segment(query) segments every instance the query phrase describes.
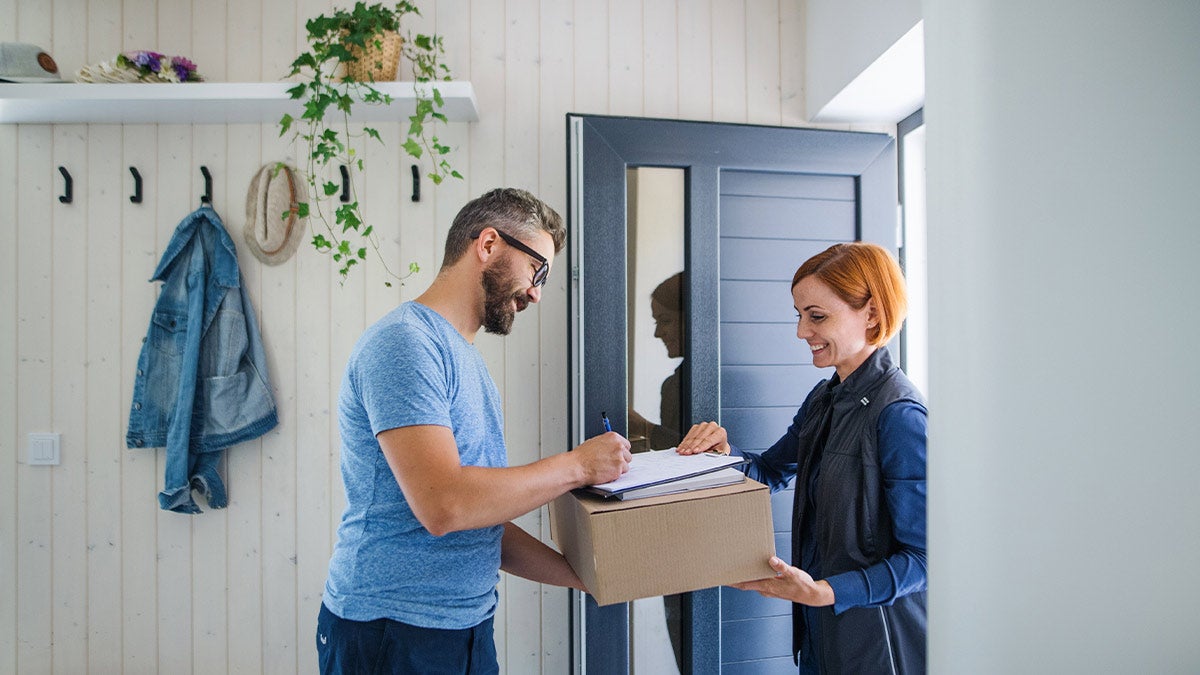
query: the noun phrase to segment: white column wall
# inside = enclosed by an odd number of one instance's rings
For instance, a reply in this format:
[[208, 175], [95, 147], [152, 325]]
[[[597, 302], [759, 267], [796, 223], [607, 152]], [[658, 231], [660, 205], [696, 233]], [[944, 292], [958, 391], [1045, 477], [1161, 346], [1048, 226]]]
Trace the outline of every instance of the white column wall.
[[931, 415], [929, 468], [930, 672], [939, 673], [1195, 672], [1200, 665], [1200, 489], [1200, 442], [1194, 427], [1200, 412], [1200, 367], [1193, 352], [1199, 325], [1200, 212], [1196, 208], [1200, 146], [1195, 114], [1200, 107], [1200, 5], [1189, 1], [1128, 3], [926, 0], [926, 21]]

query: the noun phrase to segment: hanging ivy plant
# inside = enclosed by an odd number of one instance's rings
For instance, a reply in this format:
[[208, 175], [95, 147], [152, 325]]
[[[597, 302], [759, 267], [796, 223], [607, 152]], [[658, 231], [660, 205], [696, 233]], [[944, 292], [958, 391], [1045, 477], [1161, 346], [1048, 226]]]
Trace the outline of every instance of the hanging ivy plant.
[[315, 216], [324, 228], [311, 239], [315, 250], [331, 255], [344, 282], [352, 268], [367, 261], [369, 247], [374, 250], [390, 279], [402, 280], [420, 270], [414, 261], [402, 277], [390, 268], [380, 252], [374, 226], [364, 221], [352, 178], [350, 200], [329, 211], [321, 204], [341, 192], [341, 186], [328, 178], [330, 165], [346, 166], [350, 172], [365, 170], [360, 148], [369, 138], [383, 144], [377, 129], [364, 126], [360, 132], [351, 132], [350, 117], [356, 105], [389, 105], [393, 98], [373, 87], [375, 81], [394, 80], [395, 68], [401, 54], [411, 67], [416, 97], [403, 148], [414, 159], [428, 158], [430, 169], [428, 176], [436, 185], [448, 177], [463, 178], [448, 161], [452, 149], [440, 141], [435, 134], [437, 124], [447, 122], [437, 82], [451, 79], [450, 69], [442, 62], [444, 51], [442, 36], [418, 34], [399, 37], [404, 16], [421, 14], [412, 2], [368, 5], [360, 0], [350, 10], [336, 9], [309, 19], [306, 24], [308, 49], [295, 59], [287, 76], [302, 78], [287, 93], [304, 104], [300, 118], [285, 113], [279, 123], [281, 137], [291, 133], [293, 142], [304, 148], [305, 165], [298, 168], [311, 187], [312, 203], [299, 204], [300, 217]]

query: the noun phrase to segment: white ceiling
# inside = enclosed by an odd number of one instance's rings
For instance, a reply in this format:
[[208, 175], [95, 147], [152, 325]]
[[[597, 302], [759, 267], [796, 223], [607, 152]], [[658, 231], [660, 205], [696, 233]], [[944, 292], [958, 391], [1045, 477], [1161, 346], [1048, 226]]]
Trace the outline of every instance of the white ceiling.
[[813, 116], [813, 122], [882, 122], [895, 123], [905, 118], [923, 105], [925, 92], [923, 22], [919, 22]]

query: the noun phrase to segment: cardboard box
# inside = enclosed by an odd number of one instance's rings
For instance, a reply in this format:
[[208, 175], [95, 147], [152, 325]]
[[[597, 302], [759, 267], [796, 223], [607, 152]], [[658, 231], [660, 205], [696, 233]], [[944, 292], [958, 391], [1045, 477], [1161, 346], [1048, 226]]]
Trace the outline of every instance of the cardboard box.
[[775, 553], [768, 487], [749, 479], [739, 484], [627, 501], [607, 499], [581, 491], [567, 493], [550, 504], [552, 538], [599, 605], [604, 605], [719, 586], [774, 576], [767, 559]]

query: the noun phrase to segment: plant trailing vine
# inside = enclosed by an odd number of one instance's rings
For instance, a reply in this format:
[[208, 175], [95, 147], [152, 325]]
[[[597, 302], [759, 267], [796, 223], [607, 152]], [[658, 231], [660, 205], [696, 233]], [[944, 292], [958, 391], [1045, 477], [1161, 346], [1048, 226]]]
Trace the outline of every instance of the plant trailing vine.
[[[375, 128], [364, 126], [360, 132], [351, 131], [350, 117], [355, 104], [389, 105], [393, 98], [375, 88], [371, 77], [356, 79], [351, 73], [351, 64], [366, 59], [378, 59], [387, 33], [398, 33], [405, 15], [421, 15], [416, 5], [406, 0], [391, 5], [357, 2], [351, 10], [339, 9], [308, 19], [306, 26], [309, 49], [295, 58], [287, 77], [302, 77], [287, 93], [304, 104], [299, 120], [286, 113], [279, 122], [281, 138], [290, 132], [293, 143], [300, 143], [305, 150], [305, 166], [299, 169], [311, 187], [312, 203], [299, 203], [299, 216], [308, 217], [314, 213], [325, 229], [315, 234], [311, 242], [316, 251], [330, 254], [344, 282], [352, 268], [366, 261], [368, 246], [374, 249], [390, 279], [402, 280], [420, 270], [415, 262], [409, 264], [408, 273], [401, 276], [392, 271], [380, 252], [374, 226], [364, 221], [353, 180], [349, 181], [353, 195], [328, 214], [321, 203], [339, 193], [341, 186], [328, 178], [329, 164], [345, 165], [351, 171], [365, 171], [364, 162], [358, 148], [370, 138], [382, 144], [383, 140]], [[445, 103], [435, 83], [451, 79], [449, 68], [443, 63], [444, 49], [441, 35], [406, 34], [399, 51], [411, 66], [415, 95], [415, 112], [410, 117], [403, 150], [418, 160], [426, 156], [430, 163], [429, 179], [440, 185], [446, 177], [463, 178], [447, 160], [451, 149], [435, 136], [436, 124], [448, 121], [441, 109]]]

